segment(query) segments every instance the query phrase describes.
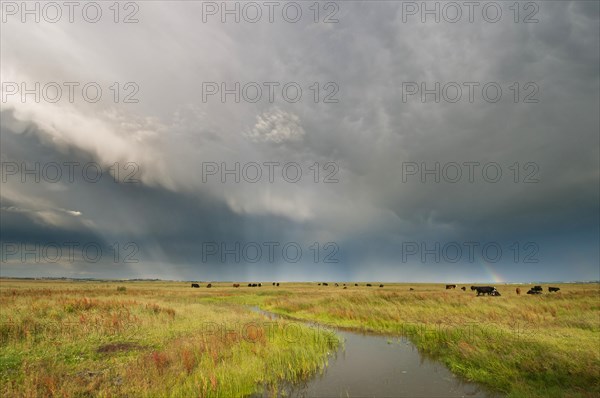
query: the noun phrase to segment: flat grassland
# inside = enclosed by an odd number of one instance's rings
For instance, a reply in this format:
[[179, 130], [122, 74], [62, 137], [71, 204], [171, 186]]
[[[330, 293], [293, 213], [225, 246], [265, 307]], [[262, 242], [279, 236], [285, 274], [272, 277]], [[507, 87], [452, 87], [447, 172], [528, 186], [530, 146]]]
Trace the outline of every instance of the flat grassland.
[[548, 294], [546, 285], [541, 296], [526, 295], [529, 286], [521, 285], [522, 295], [515, 294], [515, 285], [496, 285], [502, 297], [478, 297], [470, 290], [446, 290], [442, 284], [385, 284], [384, 288], [347, 283], [348, 287], [319, 286], [315, 283], [283, 283], [278, 287], [265, 283], [260, 287], [232, 287], [232, 283], [213, 283], [210, 289], [203, 282], [198, 290], [183, 282], [101, 282], [39, 281], [3, 279], [0, 283], [0, 396], [163, 396], [242, 397], [269, 387], [276, 395], [279, 382], [303, 380], [324, 369], [328, 354], [337, 350], [341, 343], [330, 331], [285, 319], [269, 320], [250, 309], [252, 305], [299, 320], [317, 321], [322, 324], [395, 336], [406, 336], [424, 353], [441, 361], [455, 373], [509, 397], [596, 397], [600, 395], [600, 293], [598, 284], [558, 284], [561, 292]]

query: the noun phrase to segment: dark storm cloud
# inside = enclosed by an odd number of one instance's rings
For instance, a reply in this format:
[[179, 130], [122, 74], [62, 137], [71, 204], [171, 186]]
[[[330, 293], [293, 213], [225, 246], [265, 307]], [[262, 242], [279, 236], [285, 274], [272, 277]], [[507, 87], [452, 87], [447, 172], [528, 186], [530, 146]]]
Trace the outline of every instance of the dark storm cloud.
[[[143, 264], [120, 271], [123, 275], [193, 278], [200, 274], [227, 279], [277, 276], [282, 279], [314, 279], [323, 278], [419, 280], [490, 279], [486, 263], [503, 279], [588, 279], [597, 277], [599, 145], [598, 4], [594, 2], [539, 2], [538, 24], [514, 23], [507, 7], [501, 22], [421, 23], [418, 16], [403, 23], [402, 2], [340, 2], [339, 24], [314, 24], [309, 17], [297, 23], [199, 23], [201, 3], [144, 3], [141, 23], [127, 26], [73, 24], [41, 25], [7, 23], [3, 28], [2, 80], [83, 81], [136, 81], [140, 88], [138, 104], [97, 103], [51, 104], [12, 101], [2, 105], [2, 160], [98, 162], [105, 170], [116, 162], [139, 164], [139, 185], [115, 184], [109, 177], [96, 184], [2, 184], [2, 239], [44, 235], [100, 236], [103, 241], [138, 241]], [[306, 250], [313, 242], [338, 244], [337, 264], [314, 263], [306, 256], [298, 263], [247, 264], [202, 260], [202, 242], [261, 242], [274, 240], [299, 242]], [[202, 162], [244, 162], [293, 161], [306, 166], [336, 162], [338, 183], [288, 182], [223, 184], [217, 179], [202, 180]], [[303, 100], [293, 104], [278, 98], [273, 102], [220, 102], [218, 95], [202, 102], [202, 82], [296, 82], [303, 87]], [[498, 263], [484, 260], [447, 263], [416, 257], [401, 261], [406, 242], [446, 243], [453, 242], [497, 242], [506, 252]], [[464, 100], [422, 103], [418, 94], [402, 100], [405, 83], [459, 82], [497, 83], [503, 90], [502, 100], [492, 104], [477, 95], [473, 103]], [[479, 162], [473, 183], [467, 180], [467, 168], [457, 183], [403, 174], [408, 164], [433, 168], [437, 164]], [[533, 242], [539, 247], [536, 264], [510, 260], [510, 245]], [[319, 83], [335, 82], [337, 103], [313, 102], [310, 84]], [[490, 183], [482, 177], [481, 167], [492, 163], [502, 169], [502, 180]], [[520, 100], [515, 104], [510, 86], [519, 82]], [[535, 86], [537, 103], [522, 102]]]

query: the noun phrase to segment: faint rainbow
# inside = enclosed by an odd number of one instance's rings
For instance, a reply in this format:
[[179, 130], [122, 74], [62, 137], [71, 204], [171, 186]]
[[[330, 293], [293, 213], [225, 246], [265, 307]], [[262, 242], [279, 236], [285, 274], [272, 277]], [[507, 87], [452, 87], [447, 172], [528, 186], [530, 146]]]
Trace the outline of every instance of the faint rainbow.
[[504, 283], [505, 281], [504, 277], [497, 272], [494, 268], [494, 265], [485, 260], [479, 253], [474, 259], [475, 263], [479, 265], [487, 277], [491, 278], [492, 281], [496, 283]]

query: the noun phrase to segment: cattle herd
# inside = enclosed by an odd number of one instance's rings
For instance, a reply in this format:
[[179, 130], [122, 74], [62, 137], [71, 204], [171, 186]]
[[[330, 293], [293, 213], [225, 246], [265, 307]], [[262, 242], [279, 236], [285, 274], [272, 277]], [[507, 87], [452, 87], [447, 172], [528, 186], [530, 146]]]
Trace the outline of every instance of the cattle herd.
[[[470, 289], [476, 292], [476, 296], [501, 296], [500, 292], [493, 286], [471, 286]], [[543, 290], [542, 286], [536, 285], [527, 291], [527, 294], [532, 295], [537, 295], [542, 294]], [[262, 287], [262, 283], [248, 283], [247, 287]], [[446, 290], [452, 289], [456, 289], [457, 285], [453, 284], [444, 285]], [[557, 292], [561, 289], [557, 287], [548, 287], [548, 292]], [[191, 288], [200, 288], [200, 283], [192, 283]], [[515, 291], [517, 295], [521, 295], [521, 290], [518, 286]], [[320, 286], [329, 286], [328, 282], [317, 283]], [[232, 285], [235, 289], [240, 287], [240, 283], [235, 283]], [[273, 282], [272, 286], [280, 286], [280, 282]], [[372, 283], [366, 283], [365, 287], [372, 287]], [[205, 286], [210, 289], [213, 285], [209, 283]], [[459, 289], [466, 291], [466, 287], [464, 286]], [[340, 286], [340, 283], [335, 283], [336, 288]], [[343, 289], [347, 289], [345, 282], [343, 285]], [[359, 283], [355, 283], [354, 286], [358, 287]], [[384, 284], [380, 284], [379, 287], [383, 288]], [[409, 290], [414, 291], [415, 289], [411, 287]]]

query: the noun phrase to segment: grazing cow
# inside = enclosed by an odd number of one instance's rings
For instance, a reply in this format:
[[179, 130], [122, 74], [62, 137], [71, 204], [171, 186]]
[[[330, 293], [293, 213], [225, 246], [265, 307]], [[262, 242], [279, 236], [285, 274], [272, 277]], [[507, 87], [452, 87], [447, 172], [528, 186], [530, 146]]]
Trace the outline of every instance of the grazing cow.
[[491, 286], [478, 286], [477, 288], [476, 286], [477, 296], [488, 294], [486, 295], [500, 295], [498, 294], [500, 293], [496, 294], [497, 292], [496, 288]]
[[561, 289], [557, 287], [548, 287], [548, 291], [551, 292], [557, 292]]
[[274, 286], [277, 284], [274, 282], [271, 284]]
[[335, 286], [338, 287], [340, 285], [337, 283], [335, 283]]
[[414, 291], [414, 288], [409, 288], [410, 291]]
[[251, 286], [252, 287], [257, 287], [257, 284], [256, 283], [252, 283]]
[[200, 285], [196, 283], [192, 283], [191, 286], [193, 288], [199, 288], [200, 286]]
[[542, 291], [538, 290], [530, 289], [527, 293], [527, 294], [536, 295], [542, 294]]
[[347, 289], [347, 286], [344, 286], [343, 289]]
[[456, 287], [456, 285], [446, 285], [446, 289], [448, 290], [449, 289], [455, 289]]
[[328, 283], [322, 283], [323, 286], [328, 286]]
[[469, 288], [473, 291], [477, 289], [477, 286], [472, 286]]
[[209, 284], [208, 283], [206, 287], [208, 288], [211, 288], [212, 286], [212, 284], [210, 283]]
[[373, 285], [369, 284], [366, 284], [367, 287], [371, 287]]
[[516, 294], [519, 295], [521, 294], [521, 290], [518, 286], [516, 289]]
[[239, 288], [240, 286], [240, 284], [236, 284], [238, 283], [234, 284], [233, 285], [234, 288]]
[[252, 287], [252, 284], [250, 283], [249, 282], [248, 287]]
[[262, 283], [258, 283], [258, 287], [262, 287]]
[[320, 284], [322, 283], [318, 283], [318, 286], [322, 285]]
[[382, 288], [385, 286], [382, 284], [380, 284], [379, 287]]
[[462, 286], [464, 287], [461, 287], [461, 290], [466, 291], [466, 287]]
[[541, 286], [537, 285], [539, 286], [534, 286], [532, 289], [532, 290], [537, 291], [538, 291], [542, 292], [543, 290], [542, 286]]
[[356, 287], [359, 285], [356, 283], [353, 285]]
[[280, 283], [278, 282], [277, 281], [276, 286], [280, 286]]

